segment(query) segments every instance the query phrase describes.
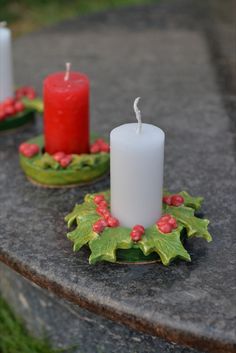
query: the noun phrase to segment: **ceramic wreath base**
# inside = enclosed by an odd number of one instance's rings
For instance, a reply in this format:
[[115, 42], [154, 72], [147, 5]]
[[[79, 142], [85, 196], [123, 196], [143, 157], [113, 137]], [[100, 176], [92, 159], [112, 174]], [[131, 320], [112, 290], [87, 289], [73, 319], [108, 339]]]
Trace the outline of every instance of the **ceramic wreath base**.
[[26, 108], [25, 110], [20, 113], [13, 115], [2, 121], [0, 121], [0, 132], [5, 131], [12, 130], [20, 127], [28, 123], [33, 121], [35, 117], [35, 111], [34, 109]]
[[[34, 119], [36, 112], [43, 113], [43, 103], [41, 99], [36, 96], [35, 90], [31, 87], [24, 86], [16, 89], [13, 97], [7, 99], [0, 103], [0, 112], [1, 116], [0, 123], [0, 131], [6, 131], [16, 129], [30, 122]], [[7, 115], [5, 109], [12, 109], [12, 115]], [[17, 108], [14, 106], [18, 104]], [[19, 103], [21, 105], [19, 108]]]
[[[100, 233], [94, 232], [94, 224], [102, 218], [98, 213], [98, 207], [93, 198], [98, 194], [90, 194], [86, 195], [82, 204], [75, 205], [73, 211], [65, 217], [69, 230], [71, 227], [76, 228], [66, 235], [73, 243], [73, 251], [79, 251], [83, 246], [87, 246], [90, 250], [89, 262], [92, 264], [102, 261], [117, 263], [130, 263], [141, 264], [153, 262], [161, 262], [165, 265], [168, 265], [177, 258], [187, 261], [191, 261], [190, 255], [185, 248], [185, 239], [196, 237], [200, 237], [209, 242], [213, 239], [208, 231], [209, 220], [196, 217], [195, 212], [200, 209], [203, 199], [200, 197], [193, 197], [184, 191], [179, 193], [184, 199], [184, 203], [179, 206], [171, 206], [163, 203], [163, 214], [168, 214], [175, 218], [177, 222], [176, 228], [167, 234], [162, 233], [156, 224], [146, 229], [140, 241], [134, 242], [130, 236], [131, 229], [119, 226], [113, 227], [106, 226]], [[110, 196], [109, 191], [98, 193], [104, 197], [109, 206]], [[170, 195], [167, 191], [164, 196]]]
[[[44, 140], [43, 135], [40, 135], [25, 142], [31, 144], [35, 144], [39, 146], [40, 152], [31, 158], [25, 156], [19, 153], [20, 165], [29, 181], [39, 186], [49, 188], [67, 188], [94, 182], [108, 174], [110, 161], [109, 153], [100, 153], [92, 154], [74, 155], [71, 164], [66, 168], [62, 168], [59, 163], [54, 160], [52, 156], [44, 152]], [[91, 138], [91, 144], [95, 139], [96, 138]]]

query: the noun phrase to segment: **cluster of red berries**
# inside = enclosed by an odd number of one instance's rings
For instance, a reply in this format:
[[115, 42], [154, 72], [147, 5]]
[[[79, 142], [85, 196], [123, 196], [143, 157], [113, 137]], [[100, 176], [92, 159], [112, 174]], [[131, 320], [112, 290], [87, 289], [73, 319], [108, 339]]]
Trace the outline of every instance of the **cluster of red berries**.
[[105, 199], [103, 195], [96, 195], [93, 200], [94, 202], [97, 206], [96, 211], [102, 218], [97, 221], [93, 224], [93, 231], [97, 233], [101, 233], [106, 227], [110, 227], [114, 228], [119, 226], [119, 220], [112, 216], [108, 209], [108, 204]]
[[10, 116], [22, 112], [25, 108], [24, 104], [19, 100], [15, 98], [9, 98], [0, 103], [0, 121], [4, 120]]
[[72, 159], [72, 155], [68, 155], [63, 152], [58, 152], [53, 155], [54, 160], [58, 162], [61, 166], [61, 167], [65, 168], [71, 163]]
[[130, 234], [131, 239], [136, 242], [141, 240], [141, 239], [145, 232], [145, 228], [141, 225], [135, 225], [132, 229], [132, 230]]
[[160, 232], [165, 233], [171, 233], [173, 229], [176, 229], [177, 227], [177, 222], [175, 218], [169, 214], [164, 214], [156, 223], [156, 224]]
[[23, 143], [19, 146], [19, 152], [22, 154], [26, 157], [30, 158], [39, 153], [40, 149], [38, 145], [37, 144]]
[[97, 139], [90, 147], [90, 153], [94, 153], [92, 154], [103, 152], [109, 153], [110, 149], [109, 144], [108, 144], [102, 139]]
[[184, 199], [181, 195], [177, 194], [175, 194], [173, 195], [164, 196], [163, 199], [163, 203], [164, 203], [171, 206], [177, 206], [177, 207], [183, 204], [184, 203]]
[[28, 86], [25, 86], [18, 88], [15, 93], [15, 95], [16, 99], [20, 99], [24, 97], [26, 97], [31, 100], [32, 100], [36, 97], [36, 93], [33, 87]]
[[36, 93], [32, 87], [22, 87], [18, 89], [17, 89], [15, 93], [15, 97], [11, 97], [6, 99], [1, 103], [0, 104], [0, 121], [4, 120], [10, 116], [14, 115], [21, 112], [26, 108], [21, 100], [23, 97], [27, 97], [29, 99], [33, 99], [36, 97]]

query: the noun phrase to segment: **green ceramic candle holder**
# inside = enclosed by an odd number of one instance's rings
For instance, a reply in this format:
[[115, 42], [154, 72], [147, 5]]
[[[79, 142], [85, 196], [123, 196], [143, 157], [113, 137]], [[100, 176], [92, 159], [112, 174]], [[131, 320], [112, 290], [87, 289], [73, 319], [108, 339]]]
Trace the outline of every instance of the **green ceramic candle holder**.
[[36, 97], [35, 90], [31, 87], [22, 86], [15, 90], [14, 96], [7, 99], [0, 103], [0, 132], [15, 129], [24, 125], [32, 121], [33, 121], [36, 112], [43, 113], [43, 103], [41, 99]]
[[[119, 226], [119, 221], [113, 218], [110, 212], [109, 204], [110, 200], [110, 192], [106, 191], [99, 194], [90, 194], [86, 195], [82, 204], [75, 205], [73, 211], [65, 217], [68, 228], [75, 228], [66, 235], [73, 243], [73, 251], [79, 251], [83, 246], [87, 246], [90, 250], [89, 264], [94, 264], [101, 261], [120, 263], [129, 263], [140, 264], [161, 261], [164, 265], [168, 265], [177, 258], [187, 261], [191, 261], [190, 255], [184, 246], [185, 239], [196, 237], [203, 238], [209, 242], [213, 239], [208, 231], [209, 220], [198, 218], [195, 212], [200, 209], [203, 199], [200, 197], [193, 197], [184, 191], [174, 195], [164, 191], [163, 204], [163, 216], [155, 224], [144, 230], [136, 242], [133, 236], [135, 227], [132, 229]], [[165, 219], [169, 219], [172, 224], [171, 229], [162, 226]], [[181, 203], [170, 203], [173, 196], [176, 200], [181, 199]], [[102, 204], [96, 203], [99, 198], [103, 199]]]
[[35, 116], [35, 110], [31, 109], [27, 108], [29, 109], [26, 109], [20, 113], [10, 116], [6, 119], [2, 121], [0, 121], [0, 131], [3, 131], [15, 129], [28, 123], [32, 121], [34, 121], [33, 120]]
[[[42, 134], [23, 143], [30, 146], [32, 145], [38, 147], [38, 153], [36, 153], [30, 157], [19, 152], [20, 165], [28, 179], [33, 183], [40, 186], [52, 188], [72, 187], [94, 182], [104, 176], [109, 171], [110, 159], [110, 154], [103, 152], [78, 155], [74, 154], [70, 156], [71, 161], [67, 166], [62, 167], [59, 162], [55, 160], [53, 156], [44, 152], [44, 138]], [[94, 135], [91, 139], [91, 145], [97, 139]]]

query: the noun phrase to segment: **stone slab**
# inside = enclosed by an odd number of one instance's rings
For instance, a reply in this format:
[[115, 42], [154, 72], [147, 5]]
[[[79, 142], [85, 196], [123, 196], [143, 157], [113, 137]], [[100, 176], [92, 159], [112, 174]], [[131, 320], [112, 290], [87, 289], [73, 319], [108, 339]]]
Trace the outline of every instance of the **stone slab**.
[[126, 326], [104, 318], [78, 306], [58, 297], [24, 278], [4, 265], [0, 263], [0, 290], [1, 294], [9, 303], [19, 317], [23, 318], [28, 328], [34, 335], [42, 337], [46, 335], [57, 348], [67, 348], [73, 346], [73, 353], [178, 353], [200, 353], [200, 351], [190, 348], [178, 346], [174, 343], [130, 329]]
[[[155, 20], [159, 18], [158, 6], [148, 12], [152, 16], [140, 26], [135, 24], [140, 17], [140, 8], [136, 18], [134, 11], [121, 11], [106, 17], [112, 21], [97, 17], [81, 27], [76, 19], [72, 24], [62, 25], [20, 38], [15, 42], [16, 76], [18, 84], [30, 83], [41, 89], [42, 79], [49, 73], [62, 68], [65, 61], [71, 60], [74, 68], [86, 72], [91, 80], [91, 128], [107, 136], [112, 128], [122, 123], [134, 121], [132, 109], [133, 99], [137, 96], [143, 97], [140, 105], [144, 121], [158, 125], [166, 132], [165, 169], [165, 184], [172, 192], [184, 189], [196, 195], [201, 195], [205, 198], [204, 215], [211, 220], [210, 230], [215, 240], [210, 245], [199, 239], [187, 242], [193, 263], [175, 263], [167, 268], [160, 265], [137, 266], [108, 264], [88, 265], [86, 249], [77, 254], [72, 253], [71, 244], [65, 237], [66, 229], [63, 218], [86, 193], [102, 190], [109, 186], [109, 179], [91, 186], [67, 190], [47, 190], [36, 187], [28, 183], [18, 166], [17, 147], [20, 142], [41, 131], [41, 123], [16, 133], [0, 136], [0, 193], [1, 197], [0, 230], [0, 259], [32, 281], [71, 302], [114, 321], [125, 324], [131, 328], [175, 342], [211, 352], [233, 352], [235, 348], [235, 225], [235, 180], [236, 176], [234, 134], [219, 93], [207, 43], [203, 33], [196, 28], [165, 26], [159, 28]], [[128, 23], [122, 20], [124, 12]]]

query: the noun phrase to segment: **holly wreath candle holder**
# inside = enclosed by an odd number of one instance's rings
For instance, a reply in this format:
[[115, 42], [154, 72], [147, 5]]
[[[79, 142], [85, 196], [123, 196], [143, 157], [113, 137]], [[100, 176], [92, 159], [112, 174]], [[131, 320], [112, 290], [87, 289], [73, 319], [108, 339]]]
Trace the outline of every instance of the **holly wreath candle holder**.
[[14, 96], [6, 99], [0, 103], [0, 132], [15, 129], [24, 125], [32, 121], [33, 121], [36, 112], [42, 113], [43, 109], [43, 104], [40, 98], [37, 98], [36, 93], [33, 87], [23, 86], [15, 90]]
[[54, 188], [63, 187], [70, 187], [93, 182], [105, 175], [109, 169], [110, 156], [108, 143], [102, 138], [89, 133], [89, 79], [85, 74], [70, 70], [70, 63], [66, 63], [66, 70], [63, 72], [56, 72], [46, 77], [43, 86], [44, 112], [44, 134], [36, 137], [24, 142], [19, 146], [20, 164], [28, 179], [32, 182], [41, 186]]
[[82, 204], [77, 204], [71, 213], [65, 217], [69, 229], [74, 228], [66, 235], [74, 243], [73, 250], [78, 252], [84, 245], [90, 249], [89, 263], [94, 264], [101, 261], [124, 263], [149, 263], [155, 261], [161, 261], [164, 265], [168, 265], [177, 258], [187, 261], [191, 260], [190, 256], [184, 245], [187, 238], [201, 237], [210, 242], [211, 238], [208, 228], [209, 220], [198, 218], [196, 212], [200, 209], [203, 199], [202, 197], [193, 197], [185, 191], [173, 195], [166, 191], [162, 195], [165, 133], [159, 128], [150, 124], [142, 124], [141, 114], [137, 106], [139, 97], [134, 100], [134, 109], [138, 123], [124, 124], [112, 130], [110, 135], [111, 159], [110, 175], [111, 179], [111, 189], [97, 194], [90, 194], [86, 195]]
[[28, 179], [33, 183], [40, 186], [51, 188], [72, 187], [93, 182], [102, 177], [109, 171], [109, 146], [104, 139], [98, 138], [95, 135], [91, 136], [90, 143], [90, 153], [86, 154], [67, 154], [61, 151], [51, 154], [44, 151], [44, 136], [40, 135], [22, 143], [19, 147], [19, 152], [20, 164]]
[[68, 239], [73, 242], [73, 249], [76, 253], [84, 246], [90, 249], [89, 263], [92, 264], [103, 261], [109, 262], [143, 264], [153, 262], [160, 262], [166, 266], [176, 259], [179, 258], [186, 261], [191, 261], [191, 257], [185, 247], [186, 240], [194, 237], [203, 238], [209, 243], [212, 239], [208, 229], [209, 220], [197, 217], [196, 212], [200, 210], [203, 199], [202, 197], [192, 197], [185, 191], [174, 194], [165, 191], [162, 206], [162, 215], [154, 224], [149, 227], [145, 228], [141, 224], [137, 224], [130, 228], [121, 226], [119, 220], [111, 214], [110, 205], [110, 190], [95, 194], [87, 194], [84, 199], [84, 203], [75, 205], [73, 211], [65, 217], [69, 229], [74, 228], [67, 235]]

